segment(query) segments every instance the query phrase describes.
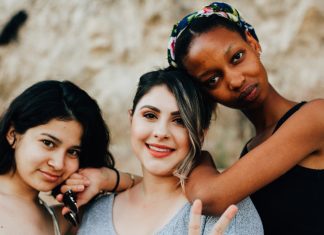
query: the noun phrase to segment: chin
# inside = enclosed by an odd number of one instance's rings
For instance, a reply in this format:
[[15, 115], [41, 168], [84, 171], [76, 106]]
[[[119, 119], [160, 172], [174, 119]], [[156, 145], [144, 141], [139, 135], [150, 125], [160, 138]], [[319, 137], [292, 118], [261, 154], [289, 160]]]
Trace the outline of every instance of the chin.
[[165, 170], [161, 169], [160, 170], [156, 170], [150, 171], [150, 173], [156, 176], [166, 177], [167, 176], [172, 176], [173, 174], [173, 172], [169, 170]]
[[151, 168], [146, 168], [146, 171], [153, 175], [158, 176], [164, 177], [169, 176], [173, 176], [173, 171], [175, 170], [171, 169], [171, 171], [169, 168], [167, 169], [159, 167], [149, 167]]
[[153, 162], [145, 162], [147, 163], [143, 165], [143, 170], [149, 172], [149, 174], [157, 176], [165, 177], [168, 176], [173, 176], [173, 173], [176, 168], [177, 167], [173, 164], [169, 163], [165, 163], [152, 161]]
[[59, 185], [60, 184], [51, 184], [45, 183], [41, 183], [39, 184], [34, 187], [37, 191], [44, 192], [48, 192], [52, 191], [55, 187]]

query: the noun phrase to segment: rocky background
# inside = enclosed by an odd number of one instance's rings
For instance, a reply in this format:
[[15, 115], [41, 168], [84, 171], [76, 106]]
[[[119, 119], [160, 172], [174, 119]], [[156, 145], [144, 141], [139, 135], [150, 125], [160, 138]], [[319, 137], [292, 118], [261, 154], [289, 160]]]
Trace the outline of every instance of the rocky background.
[[[140, 75], [155, 68], [166, 66], [166, 48], [170, 31], [174, 23], [188, 13], [213, 1], [175, 0], [60, 0], [51, 1], [41, 0], [0, 0], [0, 31], [17, 12], [24, 10], [29, 16], [20, 29], [15, 40], [0, 45], [0, 111], [4, 110], [11, 99], [34, 82], [46, 79], [71, 80], [89, 92], [99, 103], [110, 128], [112, 137], [111, 150], [115, 156], [118, 169], [140, 174], [139, 164], [131, 152], [129, 141], [129, 126], [127, 114]], [[317, 97], [324, 97], [324, 55], [324, 0], [284, 0], [280, 1], [264, 0], [235, 0], [227, 2], [237, 7], [247, 21], [254, 25], [263, 49], [262, 59], [269, 72], [269, 79], [282, 94], [298, 101], [311, 99]], [[225, 167], [235, 161], [244, 143], [252, 133], [250, 126], [237, 111], [219, 107], [212, 127], [209, 132], [205, 146], [213, 155], [219, 167]]]

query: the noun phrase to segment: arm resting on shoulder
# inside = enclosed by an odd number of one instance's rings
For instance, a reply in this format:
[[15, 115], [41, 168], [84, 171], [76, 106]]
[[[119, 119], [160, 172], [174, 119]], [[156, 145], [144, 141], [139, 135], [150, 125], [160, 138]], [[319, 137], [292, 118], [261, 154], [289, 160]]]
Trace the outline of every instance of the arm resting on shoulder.
[[201, 199], [204, 206], [203, 212], [207, 214], [219, 215], [224, 212], [229, 205], [237, 203], [257, 190], [263, 187], [279, 177], [306, 158], [312, 153], [318, 151], [323, 151], [324, 135], [324, 100], [317, 100], [308, 103], [287, 120], [275, 133], [264, 142], [252, 150], [230, 167], [221, 173], [218, 173], [204, 156], [202, 163], [195, 168], [189, 177], [188, 183], [186, 187], [186, 194], [190, 201], [197, 199]]

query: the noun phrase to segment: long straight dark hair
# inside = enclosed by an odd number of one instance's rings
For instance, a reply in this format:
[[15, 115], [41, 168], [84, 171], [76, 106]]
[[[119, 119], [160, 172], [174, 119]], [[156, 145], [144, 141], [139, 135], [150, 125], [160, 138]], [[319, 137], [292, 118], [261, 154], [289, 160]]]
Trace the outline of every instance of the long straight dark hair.
[[83, 128], [83, 132], [81, 144], [80, 167], [99, 167], [103, 166], [114, 167], [114, 160], [112, 155], [108, 149], [110, 139], [109, 135], [109, 131], [104, 121], [99, 107], [95, 100], [90, 97], [86, 92], [71, 82], [67, 81], [60, 81], [48, 80], [36, 83], [27, 89], [14, 99], [2, 116], [0, 122], [0, 174], [4, 174], [12, 170], [15, 171], [16, 168], [14, 155], [14, 151], [6, 139], [6, 135], [11, 125], [18, 134], [24, 134], [29, 128], [48, 123], [51, 119], [66, 120], [75, 120], [79, 122]]

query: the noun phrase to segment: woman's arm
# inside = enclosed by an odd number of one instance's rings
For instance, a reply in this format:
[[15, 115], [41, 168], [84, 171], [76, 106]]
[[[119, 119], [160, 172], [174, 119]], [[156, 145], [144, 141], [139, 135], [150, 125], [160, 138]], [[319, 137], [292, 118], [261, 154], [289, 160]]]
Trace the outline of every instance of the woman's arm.
[[[79, 218], [81, 218], [83, 213], [82, 206], [88, 203], [92, 199], [99, 194], [105, 191], [111, 191], [117, 185], [116, 191], [122, 191], [127, 189], [131, 187], [135, 184], [139, 182], [142, 178], [128, 173], [119, 172], [119, 182], [117, 182], [117, 175], [115, 171], [105, 167], [100, 168], [87, 168], [81, 169], [76, 173], [72, 174], [65, 182], [61, 189], [62, 194], [58, 194], [56, 198], [59, 202], [63, 202], [63, 195], [66, 191], [71, 190], [76, 193], [76, 197], [77, 207], [80, 208], [79, 212], [77, 213]], [[62, 231], [67, 231], [68, 234], [75, 234], [75, 228], [71, 226], [64, 217], [65, 214], [69, 213], [70, 209], [65, 206], [59, 205], [54, 208], [58, 217], [60, 226]]]
[[[73, 191], [77, 194], [77, 203], [78, 207], [82, 206], [91, 200], [95, 196], [101, 193], [106, 191], [111, 192], [117, 183], [117, 175], [115, 171], [105, 167], [100, 168], [87, 168], [81, 169], [76, 173], [70, 176], [70, 177], [61, 188], [61, 192], [63, 193], [71, 189]], [[119, 172], [119, 180], [118, 185], [116, 189], [117, 192], [123, 191], [131, 187], [140, 181], [141, 177], [137, 176], [127, 173]]]
[[185, 189], [190, 202], [197, 198], [202, 200], [204, 207], [204, 213], [211, 214], [221, 214], [231, 204], [235, 204], [252, 193], [268, 184], [286, 172], [315, 151], [323, 150], [324, 142], [324, 100], [316, 100], [306, 104], [292, 116], [270, 137], [260, 145], [256, 147], [230, 167], [220, 174], [216, 172], [211, 165], [204, 163], [196, 167], [191, 174]]

